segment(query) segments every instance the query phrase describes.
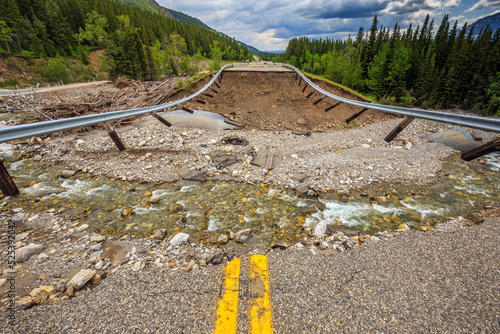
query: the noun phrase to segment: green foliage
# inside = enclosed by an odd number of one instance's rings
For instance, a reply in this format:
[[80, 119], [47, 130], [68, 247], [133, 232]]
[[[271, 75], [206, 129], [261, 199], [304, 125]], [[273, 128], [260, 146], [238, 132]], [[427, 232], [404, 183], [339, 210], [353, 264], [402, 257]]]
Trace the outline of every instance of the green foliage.
[[65, 61], [61, 58], [54, 58], [48, 60], [45, 66], [41, 67], [41, 74], [44, 81], [51, 82], [60, 82], [61, 80], [64, 82], [68, 82], [69, 77], [67, 71]]
[[178, 79], [177, 83], [176, 84], [175, 89], [179, 89], [183, 87], [184, 85], [184, 83], [182, 79]]
[[218, 71], [221, 67], [222, 56], [222, 52], [218, 45], [218, 41], [214, 41], [212, 45], [210, 45], [210, 57], [212, 60], [212, 62], [210, 66], [210, 69], [214, 71]]
[[409, 106], [419, 106], [427, 108], [442, 108], [484, 106], [492, 112], [498, 110], [496, 87], [497, 78], [490, 74], [500, 72], [500, 29], [494, 32], [489, 28], [467, 34], [467, 24], [459, 30], [456, 22], [450, 30], [449, 16], [445, 15], [435, 37], [433, 35], [433, 19], [427, 16], [423, 25], [415, 29], [410, 25], [402, 34], [397, 23], [391, 33], [388, 28], [381, 28], [377, 17], [375, 16], [368, 34], [361, 27], [355, 40], [310, 39], [306, 37], [294, 38], [290, 40], [282, 59], [304, 71], [320, 75], [388, 103]]
[[487, 93], [490, 98], [489, 102], [491, 106], [491, 109], [494, 111], [497, 116], [500, 116], [500, 72], [496, 72], [496, 77], [487, 90]]

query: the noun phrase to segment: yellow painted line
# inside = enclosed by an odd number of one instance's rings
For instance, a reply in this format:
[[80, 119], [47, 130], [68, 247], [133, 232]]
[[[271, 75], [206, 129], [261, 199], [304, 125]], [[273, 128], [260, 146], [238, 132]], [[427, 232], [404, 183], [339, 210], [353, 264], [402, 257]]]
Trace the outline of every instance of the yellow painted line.
[[240, 258], [236, 258], [229, 262], [224, 271], [224, 295], [219, 299], [216, 323], [214, 334], [229, 334], [236, 333], [237, 329], [238, 299], [238, 295], [240, 268]]
[[264, 334], [273, 333], [270, 295], [269, 272], [268, 274], [267, 256], [263, 255], [252, 255], [250, 258], [249, 268], [250, 278], [255, 284], [255, 297], [250, 302], [249, 308], [250, 328], [250, 333], [255, 334]]

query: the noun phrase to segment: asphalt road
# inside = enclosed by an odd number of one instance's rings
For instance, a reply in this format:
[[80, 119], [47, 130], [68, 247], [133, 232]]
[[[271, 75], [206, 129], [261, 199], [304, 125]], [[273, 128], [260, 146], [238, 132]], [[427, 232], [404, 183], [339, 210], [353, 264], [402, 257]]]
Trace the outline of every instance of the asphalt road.
[[[123, 270], [111, 275], [92, 291], [87, 291], [72, 299], [17, 312], [16, 328], [2, 323], [3, 332], [36, 333], [215, 333], [216, 321], [233, 318], [239, 322], [234, 326], [238, 333], [256, 333], [254, 323], [247, 314], [252, 314], [264, 322], [266, 316], [272, 315], [272, 326], [270, 331], [263, 322], [261, 333], [480, 333], [499, 333], [500, 327], [500, 219], [494, 218], [482, 224], [451, 232], [407, 232], [386, 240], [374, 241], [342, 253], [301, 250], [274, 250], [265, 257], [250, 259], [247, 255], [225, 270], [223, 265], [186, 273], [147, 268], [138, 272]], [[232, 317], [231, 311], [218, 311], [226, 295], [229, 307], [237, 297], [237, 317]], [[234, 278], [239, 276], [238, 295], [231, 294], [228, 278], [232, 269]], [[270, 305], [266, 308], [266, 288], [270, 295]], [[253, 309], [260, 304], [261, 311]]]
[[94, 81], [86, 83], [80, 83], [61, 85], [46, 87], [34, 88], [14, 90], [0, 89], [0, 96], [10, 96], [30, 94], [39, 93], [44, 93], [54, 91], [58, 91], [77, 88], [93, 86], [97, 86], [105, 84], [110, 83], [110, 81]]

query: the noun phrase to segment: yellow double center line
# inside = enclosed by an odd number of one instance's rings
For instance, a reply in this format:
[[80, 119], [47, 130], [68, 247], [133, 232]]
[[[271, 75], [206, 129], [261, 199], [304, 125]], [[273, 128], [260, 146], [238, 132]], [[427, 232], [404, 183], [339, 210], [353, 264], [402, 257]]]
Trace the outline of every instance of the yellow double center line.
[[[255, 292], [254, 297], [249, 303], [249, 315], [250, 333], [255, 334], [261, 333], [265, 334], [269, 333], [273, 333], [270, 294], [269, 276], [268, 272], [267, 257], [264, 255], [251, 255], [249, 266], [250, 278], [254, 285]], [[238, 299], [238, 295], [240, 268], [240, 258], [235, 258], [228, 264], [224, 270], [224, 281], [223, 294], [219, 300], [215, 330], [214, 334], [229, 334], [236, 333], [237, 329]]]

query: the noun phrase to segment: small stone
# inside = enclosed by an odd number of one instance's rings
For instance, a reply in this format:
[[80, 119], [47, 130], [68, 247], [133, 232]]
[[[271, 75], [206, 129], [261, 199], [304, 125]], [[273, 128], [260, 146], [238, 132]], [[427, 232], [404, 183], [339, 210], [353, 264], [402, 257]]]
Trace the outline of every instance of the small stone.
[[178, 233], [170, 240], [170, 244], [172, 247], [179, 246], [183, 244], [188, 242], [189, 236], [189, 234], [183, 233]]
[[50, 294], [50, 293], [44, 290], [42, 291], [41, 291], [33, 297], [32, 298], [33, 303], [39, 305], [45, 302], [49, 298]]
[[292, 179], [293, 179], [299, 182], [303, 182], [307, 177], [307, 175], [302, 173], [295, 173], [292, 175]]
[[235, 235], [235, 241], [239, 243], [245, 243], [250, 237], [252, 233], [252, 229], [246, 229], [244, 230], [238, 231]]
[[196, 264], [194, 260], [191, 260], [185, 268], [184, 270], [185, 272], [189, 272], [193, 270], [193, 269]]
[[93, 278], [91, 280], [91, 284], [96, 285], [101, 281], [101, 275], [97, 274], [95, 274]]
[[68, 285], [65, 293], [69, 296], [70, 296], [70, 297], [74, 295], [75, 289], [75, 287], [71, 285], [69, 285], [69, 287]]
[[102, 269], [104, 265], [104, 261], [102, 259], [96, 263], [95, 268], [96, 270], [100, 270]]
[[2, 278], [1, 280], [0, 278], [0, 287], [3, 287], [5, 284], [7, 280], [6, 278]]
[[298, 124], [301, 125], [306, 125], [308, 124], [305, 118], [299, 118], [297, 121]]
[[176, 203], [172, 203], [170, 207], [170, 212], [173, 213], [178, 213], [178, 212], [183, 210], [183, 206], [180, 204]]
[[42, 156], [40, 155], [35, 155], [33, 158], [34, 161], [41, 161], [42, 160]]
[[406, 231], [410, 229], [408, 225], [404, 223], [402, 225], [401, 223], [398, 227], [398, 231]]
[[320, 220], [314, 227], [314, 234], [318, 239], [323, 240], [324, 236], [326, 232], [327, 228], [326, 222], [324, 220]]
[[32, 187], [36, 185], [38, 183], [35, 181], [30, 181], [29, 184], [30, 187]]
[[29, 308], [33, 305], [33, 301], [31, 296], [26, 296], [28, 297], [24, 297], [15, 301], [15, 308], [18, 310], [24, 310]]
[[142, 261], [138, 261], [134, 263], [132, 270], [134, 271], [138, 271], [142, 269], [142, 267], [143, 269], [145, 265]]
[[15, 250], [15, 259], [16, 263], [21, 263], [27, 260], [32, 256], [36, 254], [41, 252], [44, 248], [44, 246], [40, 244], [33, 244], [33, 243], [29, 245]]
[[76, 228], [77, 233], [78, 232], [81, 232], [87, 229], [89, 226], [88, 224], [84, 224]]
[[303, 249], [304, 247], [304, 245], [303, 244], [299, 242], [299, 244], [298, 242], [295, 246], [296, 249]]
[[156, 196], [154, 195], [150, 197], [147, 201], [150, 203], [154, 204], [158, 203], [161, 199], [161, 197], [160, 196]]
[[388, 203], [388, 200], [386, 196], [378, 196], [380, 197], [376, 197], [376, 200], [379, 202], [384, 203]]
[[214, 265], [217, 265], [221, 263], [222, 263], [224, 255], [223, 251], [219, 249], [219, 250], [216, 251], [215, 254], [208, 258], [207, 262], [212, 264]]
[[309, 189], [309, 187], [303, 184], [299, 184], [295, 189], [300, 195], [306, 195], [308, 193]]
[[40, 253], [37, 258], [39, 259], [37, 260], [43, 260], [48, 258], [49, 256], [45, 253]]
[[158, 232], [157, 230], [153, 236], [154, 239], [159, 240], [163, 240], [165, 237], [166, 233], [166, 229], [159, 229]]
[[232, 239], [230, 240], [234, 239], [235, 235], [236, 234], [232, 231], [230, 231], [229, 234], [229, 239]]
[[74, 290], [78, 290], [82, 287], [96, 274], [96, 270], [86, 269], [82, 269], [79, 273], [75, 274], [68, 284], [66, 285], [71, 286], [72, 286], [76, 289]]
[[124, 217], [127, 217], [131, 215], [132, 214], [134, 209], [131, 207], [129, 208], [124, 209], [121, 211], [121, 215]]
[[208, 176], [206, 172], [202, 171], [194, 170], [192, 170], [188, 168], [183, 168], [177, 172], [183, 179], [187, 180], [191, 180], [204, 182], [206, 181]]
[[228, 236], [223, 234], [224, 235], [220, 235], [217, 240], [217, 243], [223, 245], [227, 243], [229, 239]]
[[90, 240], [90, 242], [94, 243], [98, 243], [102, 242], [106, 240], [106, 237], [101, 235], [96, 235], [98, 236], [92, 236]]
[[75, 175], [76, 173], [75, 171], [71, 170], [64, 170], [61, 172], [61, 176], [65, 178], [69, 178]]

